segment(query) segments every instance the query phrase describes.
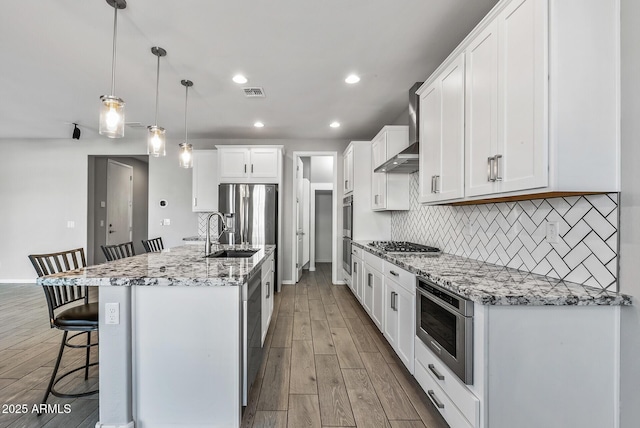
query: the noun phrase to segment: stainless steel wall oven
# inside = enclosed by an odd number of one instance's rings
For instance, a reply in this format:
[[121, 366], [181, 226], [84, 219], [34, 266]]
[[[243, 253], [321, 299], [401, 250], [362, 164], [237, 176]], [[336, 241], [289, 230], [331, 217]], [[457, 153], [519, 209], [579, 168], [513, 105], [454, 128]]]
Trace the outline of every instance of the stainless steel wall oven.
[[351, 259], [353, 228], [353, 196], [350, 195], [343, 198], [343, 269], [350, 275], [351, 273]]
[[429, 348], [466, 384], [473, 384], [473, 303], [443, 288], [424, 278], [419, 278], [416, 290], [416, 333], [423, 343]]

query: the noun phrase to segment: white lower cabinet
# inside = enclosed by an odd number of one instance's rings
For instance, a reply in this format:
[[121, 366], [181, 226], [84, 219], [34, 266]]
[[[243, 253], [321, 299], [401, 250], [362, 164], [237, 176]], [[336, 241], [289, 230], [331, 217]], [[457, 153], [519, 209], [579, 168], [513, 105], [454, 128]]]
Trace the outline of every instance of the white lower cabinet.
[[384, 312], [384, 281], [382, 272], [383, 268], [383, 260], [371, 253], [365, 252], [364, 255], [363, 288], [363, 296], [364, 294], [363, 306], [378, 328], [382, 331]]
[[275, 267], [273, 253], [263, 264], [261, 273], [262, 277], [262, 320], [261, 324], [262, 328], [261, 335], [261, 341], [263, 345], [269, 327], [274, 306], [274, 299], [273, 295], [274, 291], [274, 277]]
[[385, 301], [384, 306], [384, 322], [383, 333], [398, 356], [412, 375], [414, 371], [415, 314], [415, 286], [416, 278], [413, 274], [385, 261], [384, 270]]
[[354, 295], [362, 304], [363, 301], [363, 274], [364, 264], [362, 259], [356, 255], [355, 250], [352, 254], [352, 268], [351, 285], [351, 289]]

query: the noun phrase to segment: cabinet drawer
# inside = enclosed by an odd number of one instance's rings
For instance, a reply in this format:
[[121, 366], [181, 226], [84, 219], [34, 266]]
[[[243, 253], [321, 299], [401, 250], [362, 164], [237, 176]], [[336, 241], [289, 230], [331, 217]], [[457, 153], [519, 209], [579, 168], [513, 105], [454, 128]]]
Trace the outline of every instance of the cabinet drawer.
[[[437, 383], [461, 412], [467, 420], [472, 422], [474, 426], [478, 425], [480, 408], [480, 400], [442, 363], [440, 359], [431, 352], [418, 337], [415, 337], [415, 371], [417, 374], [419, 365], [429, 374], [433, 382]], [[436, 372], [445, 379], [439, 380], [434, 372]]]
[[354, 246], [352, 246], [352, 255], [361, 259], [363, 258], [363, 251], [361, 248]]
[[415, 293], [416, 281], [416, 276], [410, 272], [395, 265], [385, 260], [384, 263], [384, 275], [391, 279], [411, 293]]
[[442, 415], [449, 425], [456, 428], [473, 428], [477, 426], [470, 423], [453, 403], [448, 396], [434, 379], [420, 363], [416, 361], [415, 368], [415, 377], [436, 408]]
[[373, 254], [366, 251], [364, 251], [364, 262], [374, 269], [378, 271], [379, 272], [383, 272], [383, 263], [384, 263], [383, 259]]

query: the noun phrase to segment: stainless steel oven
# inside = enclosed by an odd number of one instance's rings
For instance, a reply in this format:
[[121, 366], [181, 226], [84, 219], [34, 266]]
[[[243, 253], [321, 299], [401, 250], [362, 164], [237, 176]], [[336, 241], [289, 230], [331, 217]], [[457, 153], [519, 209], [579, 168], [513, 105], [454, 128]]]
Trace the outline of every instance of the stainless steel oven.
[[343, 237], [353, 238], [352, 231], [353, 233], [353, 197], [350, 195], [343, 198]]
[[418, 278], [416, 293], [416, 333], [423, 343], [428, 347], [466, 384], [473, 384], [473, 302], [442, 288], [425, 278]]
[[343, 268], [350, 276], [351, 272], [351, 268], [352, 248], [352, 242], [351, 238], [343, 237]]

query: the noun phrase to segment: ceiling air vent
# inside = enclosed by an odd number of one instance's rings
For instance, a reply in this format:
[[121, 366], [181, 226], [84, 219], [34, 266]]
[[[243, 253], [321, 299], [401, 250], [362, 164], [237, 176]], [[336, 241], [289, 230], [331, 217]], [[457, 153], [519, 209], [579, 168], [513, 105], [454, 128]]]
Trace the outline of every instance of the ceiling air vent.
[[259, 87], [244, 87], [243, 90], [247, 98], [264, 98], [265, 94], [263, 88]]
[[125, 125], [131, 128], [146, 128], [147, 126], [142, 124], [141, 122], [125, 122]]

